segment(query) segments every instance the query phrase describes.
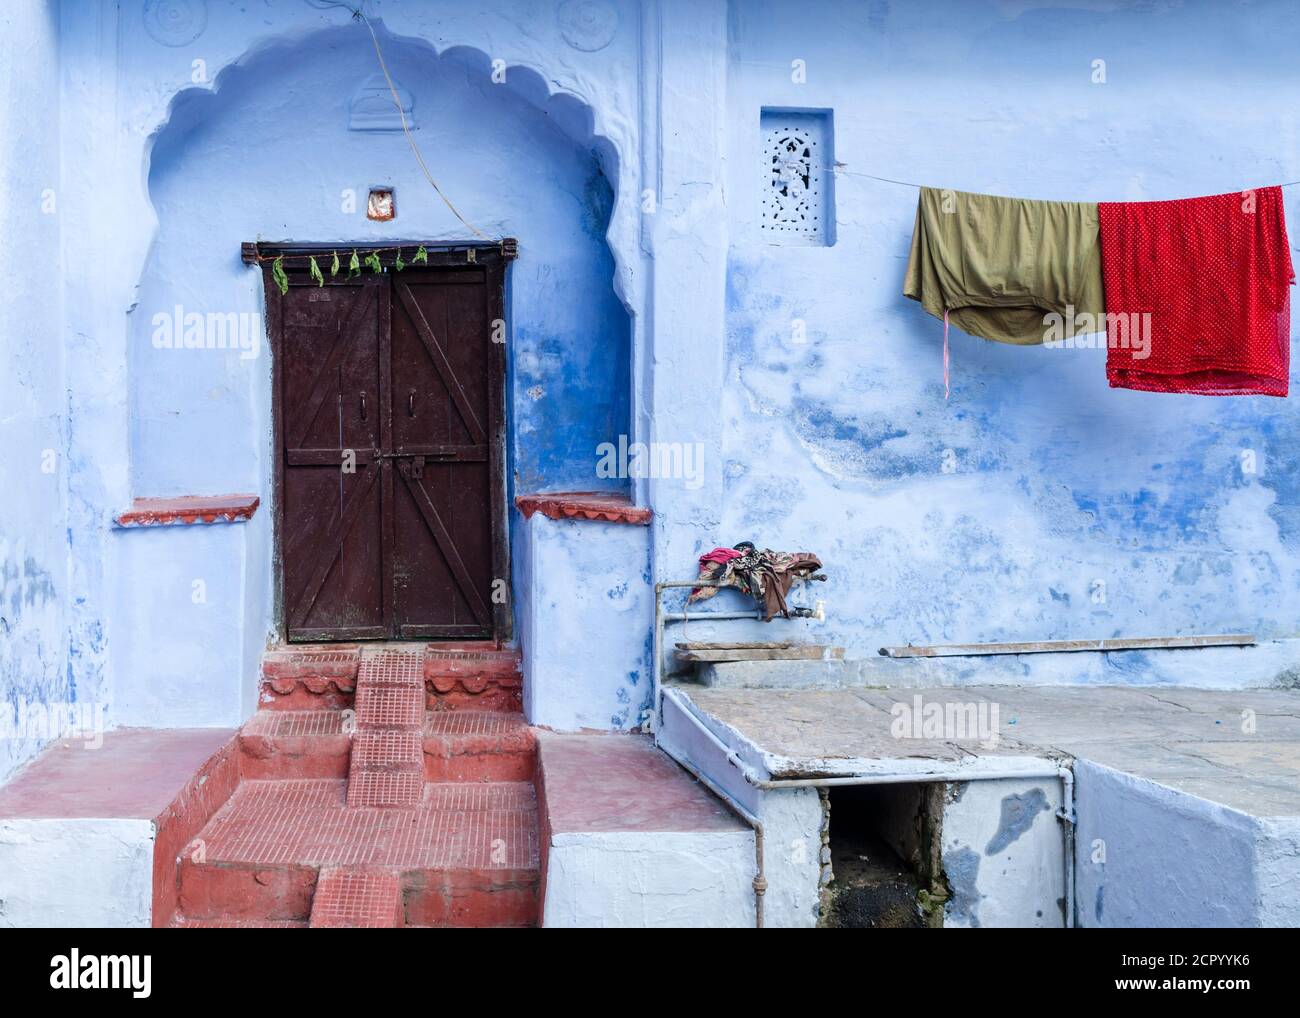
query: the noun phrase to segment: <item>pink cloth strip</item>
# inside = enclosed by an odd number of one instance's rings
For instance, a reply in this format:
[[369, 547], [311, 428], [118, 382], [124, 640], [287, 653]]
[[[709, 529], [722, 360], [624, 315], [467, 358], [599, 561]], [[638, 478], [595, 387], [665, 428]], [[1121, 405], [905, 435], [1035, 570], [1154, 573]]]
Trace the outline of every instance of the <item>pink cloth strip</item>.
[[948, 336], [949, 328], [949, 312], [945, 307], [944, 320], [943, 372], [945, 387], [945, 400], [949, 399], [950, 392], [949, 385], [949, 340]]

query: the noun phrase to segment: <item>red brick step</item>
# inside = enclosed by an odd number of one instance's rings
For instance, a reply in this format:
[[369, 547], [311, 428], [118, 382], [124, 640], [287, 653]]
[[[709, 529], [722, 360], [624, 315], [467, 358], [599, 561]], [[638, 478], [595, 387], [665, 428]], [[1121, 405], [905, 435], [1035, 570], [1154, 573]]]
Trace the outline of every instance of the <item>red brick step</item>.
[[412, 807], [419, 803], [424, 784], [421, 732], [424, 719], [425, 694], [422, 656], [418, 652], [399, 650], [363, 651], [358, 672], [356, 692], [356, 730], [353, 740], [348, 779], [347, 803], [349, 807], [374, 807], [397, 808]]
[[321, 870], [312, 904], [309, 926], [313, 928], [395, 928], [404, 925], [401, 883], [397, 875], [379, 870], [340, 868], [329, 868]]
[[530, 926], [538, 923], [540, 871], [537, 802], [530, 782], [428, 783], [417, 807], [409, 809], [348, 808], [344, 781], [336, 780], [246, 781], [183, 853], [180, 874], [180, 910], [185, 920], [304, 921], [311, 915], [313, 898], [319, 893], [320, 872], [341, 866], [392, 871], [401, 884], [406, 926]]
[[[415, 653], [422, 658], [427, 706], [434, 709], [516, 712], [521, 711], [522, 678], [518, 651], [480, 642], [428, 644], [384, 644], [375, 646], [388, 650]], [[262, 662], [261, 708], [278, 710], [345, 709], [352, 706], [364, 650], [354, 645], [305, 644], [266, 652]]]
[[[534, 733], [521, 714], [478, 711], [426, 711], [422, 731], [423, 768], [426, 781], [531, 781], [534, 775], [536, 744]], [[347, 717], [343, 712], [314, 710], [299, 711], [265, 710], [253, 715], [240, 733], [241, 766], [244, 779], [345, 778], [354, 741], [347, 731]]]
[[193, 919], [177, 914], [168, 925], [172, 928], [305, 928], [309, 925], [304, 921], [285, 920], [268, 920], [264, 921], [250, 920], [242, 920], [222, 918], [218, 919]]
[[245, 779], [307, 778], [342, 778], [347, 775], [351, 750], [350, 729], [355, 726], [350, 713], [330, 710], [262, 710], [253, 715], [240, 731], [239, 740], [241, 772]]
[[459, 781], [532, 781], [535, 775], [536, 736], [521, 714], [479, 711], [445, 711], [426, 714], [423, 732], [424, 771], [426, 780], [432, 782]]
[[537, 926], [540, 879], [535, 735], [519, 712], [520, 681], [518, 652], [483, 645], [378, 644], [365, 646], [301, 647], [268, 653], [264, 661], [263, 709], [242, 728], [238, 741], [239, 787], [178, 856], [176, 897], [179, 907], [170, 924], [179, 927], [228, 926]]

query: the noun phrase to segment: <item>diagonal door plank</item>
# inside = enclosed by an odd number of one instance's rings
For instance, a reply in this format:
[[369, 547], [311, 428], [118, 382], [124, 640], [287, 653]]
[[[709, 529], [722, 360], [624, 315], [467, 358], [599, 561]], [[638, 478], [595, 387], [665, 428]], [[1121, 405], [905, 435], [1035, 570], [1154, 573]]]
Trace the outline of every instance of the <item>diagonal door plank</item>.
[[309, 398], [303, 410], [296, 433], [292, 436], [287, 449], [298, 449], [305, 441], [327, 395], [325, 382], [331, 376], [348, 345], [344, 338], [351, 334], [358, 319], [373, 303], [378, 287], [371, 285], [361, 285], [361, 295], [356, 300], [346, 319], [336, 335], [328, 354], [313, 376], [309, 391]]
[[421, 480], [411, 478], [406, 471], [399, 471], [438, 547], [448, 564], [462, 594], [469, 605], [477, 623], [484, 628], [491, 628], [490, 614], [445, 526]]
[[322, 543], [323, 547], [331, 549], [330, 554], [320, 554], [305, 585], [294, 605], [290, 621], [291, 628], [296, 629], [302, 627], [321, 590], [330, 570], [340, 554], [342, 545], [355, 523], [380, 471], [380, 464], [375, 464], [365, 482], [349, 499], [338, 522]]
[[439, 375], [446, 386], [461, 417], [472, 436], [475, 444], [485, 444], [487, 440], [485, 431], [466, 395], [442, 347], [406, 283], [396, 282], [395, 289]]

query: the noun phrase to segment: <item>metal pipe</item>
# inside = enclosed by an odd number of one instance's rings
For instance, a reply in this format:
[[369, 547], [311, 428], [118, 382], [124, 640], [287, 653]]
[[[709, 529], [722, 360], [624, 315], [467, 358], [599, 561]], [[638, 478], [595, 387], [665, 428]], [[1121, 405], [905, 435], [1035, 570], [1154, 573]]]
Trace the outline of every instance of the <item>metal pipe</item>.
[[756, 788], [765, 791], [789, 788], [815, 788], [826, 787], [910, 783], [965, 782], [976, 780], [1001, 780], [1021, 778], [1032, 779], [1038, 778], [1059, 777], [1061, 768], [1057, 765], [1049, 768], [1029, 768], [1021, 770], [1009, 769], [972, 772], [958, 769], [952, 770], [929, 771], [913, 774], [877, 772], [809, 778], [783, 779], [752, 779], [746, 776], [747, 781]]
[[[662, 581], [656, 584], [656, 589], [680, 588], [689, 587], [693, 588], [700, 587], [713, 587], [720, 588], [732, 585], [725, 581], [702, 579], [690, 579], [692, 580], [668, 581]], [[802, 578], [807, 582], [813, 581], [824, 582], [827, 578], [825, 574], [814, 574], [808, 577]]]
[[[651, 728], [657, 727], [661, 719], [664, 625], [669, 622], [752, 619], [763, 619], [762, 613], [756, 609], [746, 612], [663, 612], [662, 595], [666, 589], [703, 587], [720, 588], [729, 585], [722, 581], [701, 579], [662, 581], [655, 583], [655, 618], [653, 638], [653, 651], [651, 717]], [[815, 610], [804, 607], [792, 608], [795, 617], [806, 618], [824, 618], [819, 601], [819, 608]], [[824, 581], [828, 578], [823, 574], [815, 574], [807, 580]]]
[[668, 747], [661, 744], [659, 748], [668, 755], [714, 794], [724, 801], [738, 816], [752, 827], [755, 837], [756, 874], [752, 882], [755, 898], [755, 928], [760, 929], [764, 928], [764, 898], [767, 888], [765, 873], [764, 827], [761, 821], [738, 803], [735, 799], [704, 775], [698, 768]]
[[737, 619], [757, 619], [762, 617], [761, 613], [755, 610], [746, 612], [737, 611], [733, 612], [708, 612], [704, 613], [672, 612], [664, 612], [662, 618], [666, 621], [696, 621], [716, 619], [720, 620]]
[[[755, 896], [756, 928], [764, 928], [764, 897], [767, 887], [765, 874], [764, 833], [761, 821], [741, 805], [736, 799], [707, 777], [693, 764], [667, 746], [659, 742], [656, 735], [656, 741], [659, 747], [727, 804], [755, 830], [756, 865], [757, 871], [753, 881]], [[687, 715], [701, 732], [723, 753], [727, 761], [743, 771], [747, 767], [734, 750], [723, 742], [690, 711], [686, 710]]]

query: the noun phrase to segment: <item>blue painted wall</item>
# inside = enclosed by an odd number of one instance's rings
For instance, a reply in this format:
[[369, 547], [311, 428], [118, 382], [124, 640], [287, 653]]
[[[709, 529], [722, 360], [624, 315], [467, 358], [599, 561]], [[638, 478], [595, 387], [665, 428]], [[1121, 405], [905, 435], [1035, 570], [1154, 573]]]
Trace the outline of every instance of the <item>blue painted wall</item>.
[[[141, 283], [131, 347], [133, 387], [132, 482], [140, 492], [168, 494], [247, 489], [262, 481], [269, 403], [269, 358], [217, 351], [156, 350], [151, 343], [153, 315], [179, 304], [200, 311], [259, 311], [261, 282], [238, 262], [239, 243], [250, 239], [381, 243], [394, 239], [474, 239], [425, 182], [401, 132], [348, 131], [350, 104], [358, 88], [376, 73], [375, 51], [364, 27], [352, 24], [265, 49], [223, 74], [215, 89], [182, 92], [152, 149], [148, 188], [161, 225]], [[614, 195], [589, 137], [575, 142], [564, 110], [536, 110], [526, 96], [536, 76], [517, 67], [498, 85], [468, 51], [438, 58], [427, 45], [396, 40], [379, 26], [390, 74], [412, 96], [415, 134], [441, 186], [468, 220], [488, 237], [517, 237], [522, 254], [511, 270], [511, 357], [515, 482], [520, 491], [588, 489], [620, 483], [594, 478], [595, 447], [628, 430], [630, 332], [627, 314], [612, 291], [613, 262], [604, 238]], [[365, 218], [366, 193], [372, 185], [395, 189], [397, 219], [383, 224]]]
[[1267, 880], [1267, 860], [1292, 854], [1285, 847], [1279, 854], [1269, 835], [1276, 837], [1278, 821], [1261, 821], [1247, 814], [1083, 758], [1075, 762], [1077, 817], [1075, 852], [1077, 926], [1084, 928], [1131, 928], [1141, 926], [1187, 929], [1289, 925], [1295, 922], [1294, 898]]
[[58, 39], [56, 14], [48, 5], [31, 3], [0, 8], [0, 178], [4, 183], [0, 206], [0, 276], [12, 282], [0, 307], [0, 503], [0, 727], [0, 779], [36, 752], [49, 733], [34, 729], [32, 739], [4, 724], [34, 717], [27, 709], [70, 703], [76, 696], [75, 678], [69, 666], [68, 617], [64, 600], [68, 588], [67, 461], [59, 259]]
[[525, 675], [524, 710], [532, 723], [557, 730], [602, 729], [628, 730], [642, 727], [651, 697], [651, 637], [643, 622], [653, 616], [653, 589], [650, 581], [648, 528], [642, 526], [574, 520], [554, 521], [539, 513], [526, 520], [516, 517], [516, 598], [520, 605], [519, 633]]
[[[255, 13], [226, 0], [197, 0], [175, 6], [175, 18], [159, 22], [141, 0], [99, 6], [93, 18], [65, 6], [58, 45], [67, 72], [55, 90], [71, 97], [62, 128], [72, 158], [68, 184], [82, 233], [63, 240], [63, 259], [112, 252], [62, 277], [70, 361], [72, 623], [74, 647], [96, 637], [77, 658], [81, 674], [110, 689], [114, 723], [145, 725], [235, 724], [255, 708], [259, 658], [274, 630], [270, 365], [264, 344], [253, 350], [158, 349], [153, 343], [158, 313], [255, 314], [262, 312], [260, 274], [240, 264], [239, 243], [252, 239], [386, 243], [398, 238], [463, 239], [471, 235], [428, 186], [400, 132], [349, 131], [351, 99], [378, 71], [370, 35], [342, 11], [286, 2]], [[608, 91], [620, 146], [597, 131], [598, 117], [555, 60], [558, 54], [595, 52], [564, 43], [556, 8], [388, 3], [370, 7], [390, 72], [412, 99], [416, 136], [443, 190], [487, 237], [517, 237], [520, 253], [510, 272], [509, 394], [511, 491], [625, 488], [627, 480], [596, 475], [597, 447], [630, 431], [631, 319], [616, 291], [619, 272], [606, 237], [628, 131], [626, 75], [597, 75], [596, 91]], [[261, 493], [263, 508], [249, 525], [143, 531], [114, 529], [111, 519], [135, 497], [241, 491]], [[396, 190], [398, 216], [388, 224], [365, 219], [365, 195], [372, 185]], [[587, 62], [623, 68], [634, 33]]]
[[[916, 203], [916, 190], [865, 175], [1027, 198], [1087, 200], [1154, 199], [1217, 193], [1300, 178], [1295, 125], [1299, 78], [1291, 55], [1300, 39], [1300, 12], [1285, 4], [1090, 5], [1096, 9], [1037, 3], [745, 2], [730, 5], [728, 170], [730, 230], [725, 395], [725, 520], [719, 538], [818, 551], [829, 565], [829, 624], [809, 632], [867, 656], [882, 644], [1252, 631], [1264, 637], [1293, 636], [1300, 604], [1299, 416], [1295, 400], [1174, 396], [1110, 390], [1104, 375], [1104, 351], [1012, 348], [953, 333], [951, 400], [943, 400], [942, 325], [900, 294]], [[830, 248], [772, 246], [757, 229], [759, 109], [764, 105], [834, 109], [838, 243]], [[793, 60], [806, 60], [807, 83], [791, 82]], [[1257, 473], [1242, 472], [1242, 451], [1254, 453]], [[1105, 60], [1106, 82], [1093, 83], [1094, 60]], [[807, 343], [792, 341], [795, 319], [805, 322]], [[1297, 190], [1288, 190], [1286, 206], [1296, 221]]]
[[[522, 254], [512, 270], [511, 403], [514, 489], [587, 489], [624, 482], [596, 475], [596, 447], [621, 435], [701, 444], [707, 454], [701, 487], [670, 478], [636, 485], [656, 516], [648, 537], [654, 579], [688, 575], [700, 550], [738, 540], [821, 553], [831, 574], [826, 625], [727, 626], [727, 639], [804, 635], [871, 657], [880, 644], [1246, 630], [1290, 638], [1300, 606], [1300, 526], [1294, 401], [1174, 397], [1108, 390], [1100, 351], [1013, 349], [954, 334], [952, 400], [942, 399], [939, 324], [900, 294], [916, 191], [869, 175], [1035, 198], [1159, 198], [1217, 192], [1300, 177], [1295, 119], [1300, 16], [1287, 4], [1126, 4], [667, 0], [611, 3], [600, 20], [574, 20], [574, 4], [378, 0], [372, 6], [395, 78], [413, 94], [417, 136], [444, 189], [486, 234], [518, 236]], [[0, 381], [5, 475], [24, 496], [0, 499], [6, 591], [54, 590], [22, 608], [3, 683], [6, 696], [35, 682], [47, 697], [109, 695], [130, 723], [229, 723], [253, 708], [257, 659], [272, 623], [270, 501], [250, 527], [139, 536], [110, 526], [131, 496], [249, 490], [270, 495], [270, 369], [265, 353], [154, 350], [152, 314], [160, 310], [260, 312], [258, 274], [239, 264], [238, 243], [252, 238], [349, 241], [466, 236], [420, 175], [401, 135], [348, 132], [348, 101], [376, 69], [367, 34], [341, 11], [299, 3], [185, 2], [191, 21], [151, 27], [142, 0], [64, 7], [57, 33], [40, 3], [15, 6], [6, 47], [5, 232], [31, 241], [2, 255], [13, 272], [38, 262], [67, 268], [31, 273], [30, 300], [0, 313], [9, 372]], [[774, 246], [757, 230], [762, 108], [833, 110], [836, 242], [832, 248]], [[642, 654], [652, 619], [642, 602], [593, 626], [589, 639], [630, 660]], [[565, 578], [606, 567], [595, 541], [551, 542]], [[606, 704], [633, 680], [598, 661], [584, 677], [592, 704]], [[66, 473], [22, 489], [32, 450], [66, 448]], [[361, 212], [368, 186], [396, 188], [398, 220], [374, 225]], [[1016, 664], [1025, 681], [1078, 679], [1068, 663]], [[39, 190], [52, 174], [69, 230], [39, 213]], [[1125, 682], [1147, 679], [1145, 658], [1101, 674]], [[1284, 678], [1292, 642], [1271, 649], [1265, 671]], [[629, 584], [645, 583], [639, 554], [621, 567]], [[207, 604], [191, 601], [193, 580], [207, 580]], [[57, 365], [40, 337], [61, 336]], [[490, 83], [498, 57], [508, 81]], [[542, 592], [561, 611], [563, 590]]]

